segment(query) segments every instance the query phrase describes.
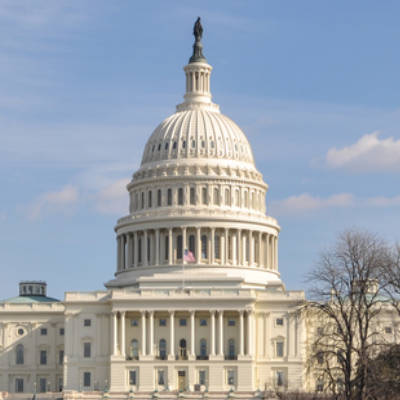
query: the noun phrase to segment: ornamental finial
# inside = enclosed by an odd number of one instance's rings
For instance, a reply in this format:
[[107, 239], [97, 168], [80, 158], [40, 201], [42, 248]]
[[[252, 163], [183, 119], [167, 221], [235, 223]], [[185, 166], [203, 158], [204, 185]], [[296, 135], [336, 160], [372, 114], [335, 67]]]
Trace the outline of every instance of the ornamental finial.
[[202, 28], [200, 17], [198, 17], [194, 25], [193, 32], [193, 33], [195, 37], [195, 42], [193, 46], [193, 54], [189, 61], [189, 63], [200, 62], [206, 62], [206, 58], [204, 56], [202, 52], [203, 46], [201, 42], [203, 31], [203, 26]]

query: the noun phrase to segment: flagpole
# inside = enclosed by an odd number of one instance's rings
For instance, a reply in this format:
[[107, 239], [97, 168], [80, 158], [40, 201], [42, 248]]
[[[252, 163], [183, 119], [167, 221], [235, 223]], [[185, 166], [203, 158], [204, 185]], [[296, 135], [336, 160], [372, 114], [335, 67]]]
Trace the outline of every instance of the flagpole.
[[184, 290], [184, 269], [185, 261], [186, 251], [187, 251], [185, 248], [183, 256], [182, 271], [182, 290]]

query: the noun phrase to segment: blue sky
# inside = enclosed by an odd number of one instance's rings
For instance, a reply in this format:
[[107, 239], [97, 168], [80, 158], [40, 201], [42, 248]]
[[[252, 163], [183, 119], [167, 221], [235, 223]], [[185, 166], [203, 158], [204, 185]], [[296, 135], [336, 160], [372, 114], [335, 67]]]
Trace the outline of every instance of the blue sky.
[[115, 271], [115, 221], [128, 210], [124, 184], [138, 167], [145, 142], [159, 122], [172, 113], [181, 101], [184, 89], [183, 68], [191, 54], [193, 22], [200, 14], [204, 27], [204, 53], [214, 69], [212, 79], [213, 99], [246, 133], [253, 147], [256, 163], [270, 187], [267, 198], [268, 213], [277, 217], [282, 228], [279, 259], [282, 276], [289, 289], [306, 288], [305, 274], [314, 264], [320, 251], [332, 244], [339, 231], [356, 227], [376, 232], [389, 241], [400, 241], [400, 104], [399, 1], [393, 1], [187, 1], [107, 1], [103, 0], [43, 1], [1, 0], [0, 5], [0, 229], [1, 298], [16, 295], [18, 280], [40, 279], [48, 281], [50, 295], [62, 298], [64, 290], [99, 290]]

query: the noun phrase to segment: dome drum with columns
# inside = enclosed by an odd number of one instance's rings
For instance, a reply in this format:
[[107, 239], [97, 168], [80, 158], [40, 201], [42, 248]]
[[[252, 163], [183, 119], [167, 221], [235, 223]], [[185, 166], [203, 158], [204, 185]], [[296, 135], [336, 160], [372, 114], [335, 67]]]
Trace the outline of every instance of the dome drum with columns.
[[[278, 239], [279, 227], [275, 219], [266, 215], [265, 199], [268, 187], [255, 167], [252, 150], [244, 133], [232, 120], [220, 113], [219, 106], [212, 103], [210, 88], [211, 67], [202, 55], [196, 58], [200, 41], [196, 38], [194, 53], [188, 65], [184, 69], [186, 77], [186, 92], [183, 103], [177, 106], [177, 112], [163, 121], [151, 135], [145, 147], [140, 169], [135, 173], [127, 188], [130, 196], [129, 215], [119, 220], [116, 227], [118, 256], [115, 279], [107, 283], [107, 287], [141, 286], [146, 279], [163, 286], [184, 279], [187, 286], [218, 285], [226, 278], [232, 279], [232, 285], [264, 288], [268, 285], [276, 287], [282, 286], [278, 270]], [[188, 261], [185, 252], [194, 257]]]

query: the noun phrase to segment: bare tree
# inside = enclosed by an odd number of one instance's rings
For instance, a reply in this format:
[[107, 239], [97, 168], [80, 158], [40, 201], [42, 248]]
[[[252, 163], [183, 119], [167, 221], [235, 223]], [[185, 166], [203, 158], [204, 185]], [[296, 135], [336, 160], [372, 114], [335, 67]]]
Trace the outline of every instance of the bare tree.
[[392, 304], [397, 311], [400, 317], [400, 243], [392, 249], [392, 256], [391, 263], [386, 265], [384, 272], [386, 283], [387, 283], [386, 290], [387, 295], [390, 297]]
[[368, 400], [367, 386], [368, 360], [375, 354], [380, 343], [377, 327], [377, 318], [384, 304], [382, 300], [387, 285], [382, 272], [391, 260], [391, 252], [386, 243], [376, 236], [367, 232], [353, 230], [342, 233], [333, 248], [321, 254], [320, 260], [309, 276], [312, 287], [311, 291], [312, 299], [307, 306], [307, 312], [311, 313], [310, 318], [316, 322], [314, 339], [311, 345], [310, 371], [324, 382], [325, 389], [334, 394], [336, 399], [357, 400]]

